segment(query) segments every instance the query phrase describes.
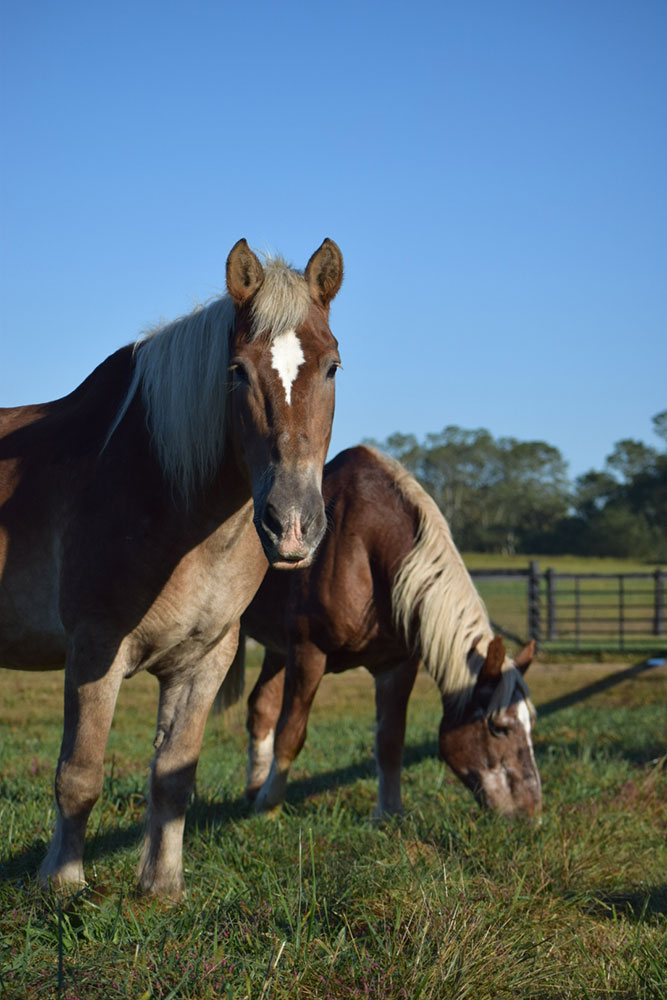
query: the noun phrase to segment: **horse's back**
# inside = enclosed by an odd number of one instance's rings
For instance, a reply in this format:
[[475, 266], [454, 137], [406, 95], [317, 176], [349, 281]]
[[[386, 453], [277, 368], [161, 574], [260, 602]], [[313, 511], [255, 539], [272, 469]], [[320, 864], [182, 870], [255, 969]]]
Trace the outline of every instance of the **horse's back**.
[[[352, 546], [362, 546], [370, 562], [382, 572], [392, 576], [413, 545], [418, 519], [415, 511], [399, 487], [394, 473], [392, 461], [371, 448], [360, 445], [341, 451], [325, 468], [323, 490], [330, 524], [334, 529], [336, 541], [349, 551]], [[346, 572], [343, 564], [341, 571]]]

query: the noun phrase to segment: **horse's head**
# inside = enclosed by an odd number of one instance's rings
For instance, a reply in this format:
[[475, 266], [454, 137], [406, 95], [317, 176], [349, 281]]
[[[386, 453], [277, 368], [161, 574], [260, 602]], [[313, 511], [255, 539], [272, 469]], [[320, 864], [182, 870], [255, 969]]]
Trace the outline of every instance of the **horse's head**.
[[227, 261], [227, 286], [237, 312], [230, 357], [232, 380], [231, 404], [238, 429], [236, 444], [249, 475], [255, 507], [254, 523], [269, 563], [278, 569], [308, 566], [324, 533], [326, 522], [321, 490], [322, 472], [330, 439], [334, 407], [334, 380], [340, 361], [336, 342], [328, 326], [329, 305], [341, 286], [343, 274], [343, 260], [337, 245], [327, 238], [312, 256], [303, 274], [293, 271], [280, 261], [262, 265], [243, 239], [234, 246]]
[[453, 723], [448, 720], [446, 710], [440, 728], [440, 755], [472, 792], [479, 804], [509, 816], [522, 815], [535, 818], [541, 813], [541, 784], [534, 757], [531, 734], [534, 714], [522, 676], [534, 656], [534, 642], [529, 643], [516, 658], [510, 668], [503, 670], [505, 655], [502, 639], [498, 636], [491, 641], [472, 696], [462, 719]]

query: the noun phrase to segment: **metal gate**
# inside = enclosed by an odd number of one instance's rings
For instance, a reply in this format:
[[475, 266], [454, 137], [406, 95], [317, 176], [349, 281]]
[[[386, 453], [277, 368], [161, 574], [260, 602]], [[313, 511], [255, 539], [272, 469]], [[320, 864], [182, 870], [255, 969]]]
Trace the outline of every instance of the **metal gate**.
[[570, 651], [616, 650], [623, 651], [658, 651], [667, 648], [665, 593], [665, 571], [621, 573], [565, 573], [550, 568], [543, 572], [534, 560], [523, 570], [472, 570], [471, 574], [485, 599], [492, 619], [509, 636], [523, 631], [522, 621], [529, 637], [534, 638], [542, 649]]

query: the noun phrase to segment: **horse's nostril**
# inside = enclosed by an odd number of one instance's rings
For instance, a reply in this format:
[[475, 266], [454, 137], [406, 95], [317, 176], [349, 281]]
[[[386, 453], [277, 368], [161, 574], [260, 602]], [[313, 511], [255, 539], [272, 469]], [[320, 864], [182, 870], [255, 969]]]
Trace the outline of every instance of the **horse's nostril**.
[[272, 534], [278, 537], [282, 535], [283, 529], [282, 524], [272, 504], [267, 503], [265, 507], [262, 519], [262, 522], [265, 528]]
[[304, 537], [309, 531], [318, 529], [320, 525], [319, 510], [314, 510], [311, 512], [306, 512], [301, 515], [301, 530]]

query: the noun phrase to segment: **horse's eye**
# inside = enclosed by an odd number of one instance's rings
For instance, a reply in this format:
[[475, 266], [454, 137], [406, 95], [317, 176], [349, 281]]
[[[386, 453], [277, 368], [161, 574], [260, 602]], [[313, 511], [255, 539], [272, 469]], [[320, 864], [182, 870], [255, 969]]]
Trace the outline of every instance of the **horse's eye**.
[[334, 362], [336, 363], [331, 364], [327, 372], [327, 379], [331, 379], [335, 378], [336, 373], [338, 369], [342, 367], [339, 362]]
[[229, 366], [229, 371], [235, 380], [244, 384], [249, 384], [249, 378], [247, 370], [243, 364], [239, 361], [233, 361]]
[[489, 728], [492, 735], [499, 736], [507, 735], [515, 726], [516, 720], [506, 711], [500, 710], [491, 715], [488, 720]]

